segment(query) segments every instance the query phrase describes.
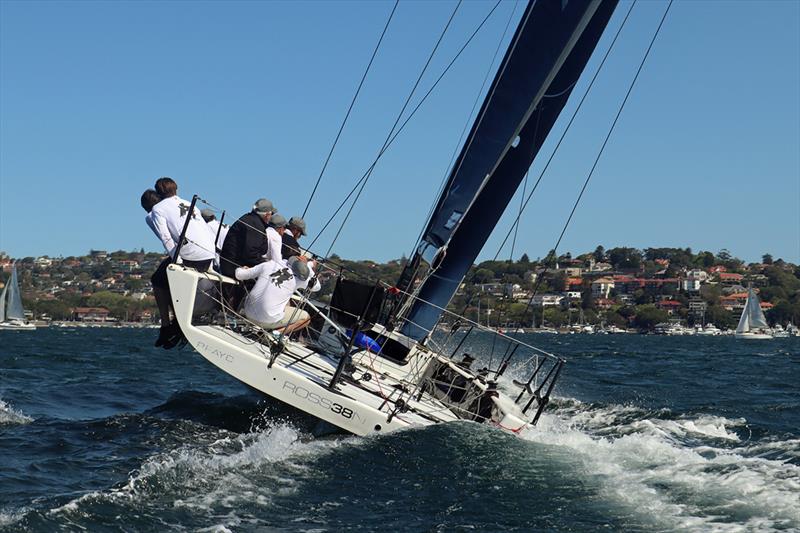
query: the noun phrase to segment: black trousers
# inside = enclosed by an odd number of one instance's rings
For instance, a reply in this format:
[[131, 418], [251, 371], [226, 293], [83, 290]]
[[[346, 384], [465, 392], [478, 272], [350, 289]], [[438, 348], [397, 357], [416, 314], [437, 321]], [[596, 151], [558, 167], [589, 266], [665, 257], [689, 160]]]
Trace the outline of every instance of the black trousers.
[[[151, 277], [151, 284], [155, 287], [169, 290], [167, 274], [167, 268], [172, 262], [172, 257], [166, 257], [159, 265]], [[210, 267], [213, 261], [212, 258], [208, 260], [200, 261], [194, 261], [184, 260], [183, 263], [184, 266], [192, 268], [201, 272], [206, 272]]]

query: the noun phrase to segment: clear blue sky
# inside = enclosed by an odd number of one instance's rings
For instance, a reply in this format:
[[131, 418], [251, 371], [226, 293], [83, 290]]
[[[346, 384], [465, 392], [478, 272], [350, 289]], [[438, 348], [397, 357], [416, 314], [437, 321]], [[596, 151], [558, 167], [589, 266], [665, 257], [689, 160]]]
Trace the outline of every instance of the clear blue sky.
[[[160, 245], [144, 223], [138, 196], [162, 174], [176, 178], [183, 197], [196, 193], [239, 217], [258, 197], [268, 196], [287, 217], [301, 212], [392, 4], [387, 2], [28, 2], [0, 1], [0, 248], [13, 256], [85, 254], [90, 248], [160, 250]], [[586, 252], [597, 246], [676, 246], [715, 251], [725, 248], [751, 262], [767, 252], [800, 263], [800, 1], [676, 1], [560, 250]], [[345, 257], [385, 260], [409, 253], [452, 155], [515, 3], [504, 2], [380, 163], [333, 252]], [[374, 156], [455, 3], [404, 1], [400, 6], [307, 218], [312, 238]], [[514, 255], [543, 256], [552, 247], [666, 5], [645, 0], [637, 5], [612, 56], [524, 216]], [[425, 91], [492, 4], [478, 1], [463, 3], [422, 85]], [[597, 52], [604, 52], [630, 3], [622, 1]], [[492, 257], [509, 226], [507, 215], [480, 256]], [[596, 53], [564, 114], [571, 112], [600, 56]], [[546, 156], [566, 121], [561, 120], [542, 152]], [[328, 230], [315, 248], [324, 252], [334, 233]]]

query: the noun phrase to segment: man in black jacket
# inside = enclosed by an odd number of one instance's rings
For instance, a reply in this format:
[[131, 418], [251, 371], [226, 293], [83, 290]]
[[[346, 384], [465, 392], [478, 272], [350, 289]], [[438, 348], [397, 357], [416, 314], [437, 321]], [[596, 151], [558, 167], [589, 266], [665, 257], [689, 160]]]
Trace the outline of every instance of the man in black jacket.
[[[220, 269], [223, 274], [234, 279], [236, 268], [244, 266], [252, 267], [265, 261], [265, 256], [269, 249], [269, 243], [266, 232], [267, 225], [273, 215], [277, 210], [270, 200], [261, 198], [257, 201], [253, 207], [252, 211], [242, 216], [230, 226], [220, 254]], [[235, 309], [245, 293], [240, 290], [230, 292], [227, 296], [230, 305]]]

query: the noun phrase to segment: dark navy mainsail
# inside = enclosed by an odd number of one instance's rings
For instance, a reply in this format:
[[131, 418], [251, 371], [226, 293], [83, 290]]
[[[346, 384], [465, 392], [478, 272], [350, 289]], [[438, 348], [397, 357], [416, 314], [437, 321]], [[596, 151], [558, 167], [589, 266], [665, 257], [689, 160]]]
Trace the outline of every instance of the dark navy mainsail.
[[430, 272], [422, 281], [415, 299], [405, 314], [403, 333], [418, 340], [423, 339], [437, 322], [511, 199], [566, 102], [617, 5], [617, 0], [532, 0], [528, 5], [465, 144], [453, 168], [416, 251], [397, 285], [410, 292], [417, 268], [422, 259], [430, 264]]

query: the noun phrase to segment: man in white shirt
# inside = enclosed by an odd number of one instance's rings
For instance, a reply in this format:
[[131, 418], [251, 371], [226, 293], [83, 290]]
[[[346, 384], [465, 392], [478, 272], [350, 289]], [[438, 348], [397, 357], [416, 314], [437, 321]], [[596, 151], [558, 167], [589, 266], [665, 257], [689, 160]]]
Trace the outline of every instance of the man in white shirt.
[[265, 256], [265, 259], [283, 263], [283, 258], [281, 252], [283, 243], [282, 241], [282, 237], [286, 229], [287, 223], [286, 218], [279, 214], [273, 214], [273, 215], [266, 229], [266, 233], [269, 244], [268, 252]]
[[[161, 328], [155, 345], [169, 349], [178, 344], [182, 338], [182, 334], [176, 321], [170, 321], [171, 297], [167, 276], [167, 267], [173, 260], [179, 239], [191, 204], [177, 197], [177, 184], [170, 178], [163, 177], [156, 181], [156, 190], [147, 190], [142, 196], [142, 207], [147, 211], [146, 222], [162, 243], [169, 257], [163, 260], [152, 276], [151, 281], [156, 302], [160, 314]], [[184, 265], [206, 272], [214, 258], [213, 240], [210, 229], [201, 216], [196, 207], [187, 228], [184, 245], [180, 248], [180, 258]], [[159, 197], [161, 200], [153, 204]]]
[[151, 214], [156, 233], [168, 253], [174, 260], [179, 240], [188, 216], [190, 217], [185, 236], [185, 240], [180, 249], [180, 258], [184, 265], [203, 271], [207, 270], [215, 256], [214, 237], [210, 229], [203, 219], [199, 209], [195, 207], [193, 212], [189, 213], [190, 202], [184, 200], [177, 196], [177, 184], [170, 178], [164, 177], [157, 180], [155, 187], [156, 192], [162, 197], [162, 201], [153, 206]]
[[[245, 300], [244, 307], [244, 315], [268, 330], [282, 330], [286, 334], [305, 328], [311, 320], [309, 314], [288, 304], [295, 290], [306, 288], [314, 273], [308, 264], [294, 257], [285, 262], [270, 260], [250, 268], [242, 267], [236, 269], [236, 278], [240, 280], [257, 279], [256, 283]], [[318, 280], [311, 289], [312, 293], [320, 290], [320, 284]]]
[[[167, 256], [159, 265], [151, 277], [151, 283], [159, 312], [161, 324], [161, 330], [155, 345], [164, 347], [168, 349], [175, 346], [180, 340], [180, 330], [171, 325], [170, 318], [171, 299], [166, 272], [167, 267], [171, 261], [171, 257]], [[147, 213], [145, 221], [152, 231], [158, 236], [158, 232], [154, 222], [152, 210], [162, 199], [154, 189], [148, 189], [142, 194], [141, 204]]]

